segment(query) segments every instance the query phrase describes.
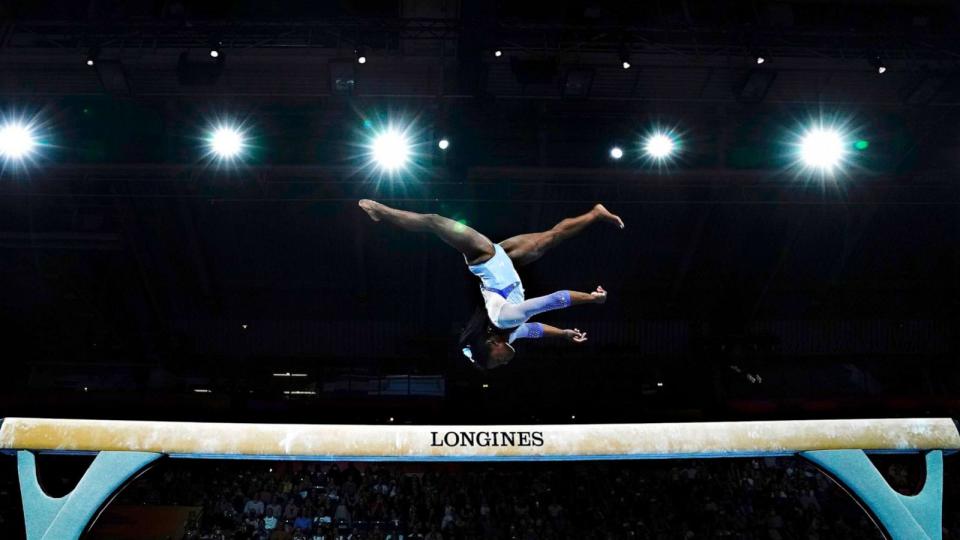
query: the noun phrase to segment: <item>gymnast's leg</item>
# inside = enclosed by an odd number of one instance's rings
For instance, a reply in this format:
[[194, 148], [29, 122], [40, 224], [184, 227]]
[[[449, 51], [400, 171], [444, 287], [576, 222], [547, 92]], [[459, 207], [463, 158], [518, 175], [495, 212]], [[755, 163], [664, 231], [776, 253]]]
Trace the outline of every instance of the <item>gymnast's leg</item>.
[[466, 225], [436, 214], [422, 214], [393, 208], [369, 199], [359, 200], [359, 205], [375, 222], [384, 221], [406, 230], [418, 232], [430, 232], [463, 254], [469, 265], [481, 264], [492, 258], [495, 252], [493, 243], [483, 235]]
[[590, 225], [598, 221], [606, 222], [623, 229], [624, 225], [622, 220], [616, 215], [611, 213], [601, 204], [597, 204], [591, 211], [576, 217], [564, 219], [548, 231], [518, 235], [499, 243], [516, 265], [524, 265], [529, 264], [537, 260], [547, 251], [565, 240], [574, 236]]

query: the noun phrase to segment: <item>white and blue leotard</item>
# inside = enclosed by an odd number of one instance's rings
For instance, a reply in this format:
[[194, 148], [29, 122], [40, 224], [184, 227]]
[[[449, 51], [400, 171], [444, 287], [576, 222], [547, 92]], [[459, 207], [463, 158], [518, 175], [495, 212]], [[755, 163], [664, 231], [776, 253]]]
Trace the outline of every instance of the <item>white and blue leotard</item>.
[[492, 258], [481, 264], [468, 266], [469, 271], [481, 279], [481, 289], [488, 317], [494, 326], [503, 329], [515, 328], [508, 338], [511, 343], [516, 339], [537, 339], [543, 337], [543, 326], [539, 323], [527, 323], [529, 319], [537, 314], [552, 310], [562, 309], [572, 305], [569, 291], [558, 291], [548, 295], [525, 300], [524, 291], [520, 278], [510, 258], [499, 244], [495, 244], [495, 253]]

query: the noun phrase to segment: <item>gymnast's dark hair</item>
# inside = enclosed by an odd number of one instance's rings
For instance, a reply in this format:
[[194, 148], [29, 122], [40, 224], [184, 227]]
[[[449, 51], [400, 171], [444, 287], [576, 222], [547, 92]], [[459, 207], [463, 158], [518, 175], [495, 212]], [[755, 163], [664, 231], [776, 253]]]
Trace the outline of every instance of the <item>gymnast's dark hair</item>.
[[488, 316], [484, 304], [479, 304], [467, 322], [460, 336], [459, 344], [462, 353], [477, 369], [484, 370], [491, 369], [490, 362], [489, 348], [487, 342], [491, 336], [498, 335], [505, 337], [509, 336], [513, 329], [501, 329], [492, 324]]
[[486, 370], [489, 362], [489, 352], [485, 343], [490, 333], [491, 324], [483, 304], [477, 306], [473, 313], [460, 334], [459, 343], [463, 355], [478, 369]]

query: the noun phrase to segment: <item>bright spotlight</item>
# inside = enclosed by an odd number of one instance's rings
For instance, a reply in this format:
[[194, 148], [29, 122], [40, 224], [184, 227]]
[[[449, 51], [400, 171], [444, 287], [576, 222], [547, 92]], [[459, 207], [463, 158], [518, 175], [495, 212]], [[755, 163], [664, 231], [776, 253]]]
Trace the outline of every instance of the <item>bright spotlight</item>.
[[410, 153], [410, 147], [408, 142], [403, 134], [393, 129], [389, 129], [384, 132], [376, 136], [372, 145], [372, 157], [379, 167], [389, 171], [393, 171], [401, 168], [407, 163]]
[[213, 58], [218, 58], [220, 54], [218, 50], [214, 49], [212, 49], [211, 51], [210, 49], [209, 55]]
[[445, 138], [443, 138], [438, 142], [438, 146], [441, 150], [445, 150], [449, 148], [450, 144], [449, 140]]
[[800, 144], [800, 155], [803, 163], [812, 168], [828, 171], [840, 164], [844, 156], [844, 144], [840, 133], [833, 129], [815, 128], [807, 132], [803, 137]]
[[502, 55], [502, 51], [498, 49], [498, 50], [495, 51], [494, 54], [495, 57], [501, 57]]
[[758, 48], [752, 48], [751, 53], [752, 57], [757, 65], [763, 64], [767, 61], [767, 57], [766, 50]]
[[875, 55], [870, 58], [870, 63], [872, 67], [876, 70], [878, 74], [883, 74], [887, 71], [887, 67], [885, 63], [880, 55]]
[[9, 123], [0, 128], [0, 155], [6, 159], [21, 159], [29, 155], [34, 149], [37, 143], [32, 131], [29, 127], [19, 123]]
[[360, 64], [365, 64], [367, 60], [366, 56], [365, 56], [362, 55], [357, 58], [357, 62]]
[[210, 138], [210, 148], [216, 155], [222, 158], [232, 158], [237, 156], [243, 149], [245, 145], [243, 135], [233, 128], [223, 127], [215, 129]]
[[649, 157], [657, 159], [664, 159], [670, 156], [673, 152], [675, 148], [675, 141], [669, 136], [662, 133], [656, 133], [648, 136], [644, 143], [644, 151]]
[[95, 46], [90, 48], [87, 53], [85, 59], [85, 64], [90, 67], [94, 66], [97, 59], [98, 59], [100, 52], [100, 48]]
[[609, 153], [611, 158], [618, 160], [622, 158], [624, 154], [623, 150], [619, 147], [615, 146], [615, 147], [611, 148]]

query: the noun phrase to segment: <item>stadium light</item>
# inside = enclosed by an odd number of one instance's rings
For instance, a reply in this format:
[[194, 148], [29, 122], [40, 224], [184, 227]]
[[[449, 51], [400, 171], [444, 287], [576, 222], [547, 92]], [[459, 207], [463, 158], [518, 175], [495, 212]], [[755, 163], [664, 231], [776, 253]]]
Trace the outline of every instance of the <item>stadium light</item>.
[[380, 168], [389, 171], [395, 171], [404, 167], [409, 159], [411, 150], [409, 143], [403, 133], [391, 128], [389, 128], [375, 136], [371, 147], [373, 160]]
[[245, 143], [243, 135], [237, 129], [230, 127], [219, 127], [212, 132], [209, 139], [210, 150], [218, 157], [225, 159], [233, 158], [239, 155], [245, 147]]
[[644, 151], [648, 157], [660, 160], [666, 159], [674, 152], [676, 145], [674, 139], [663, 133], [654, 133], [646, 138], [643, 145]]
[[211, 38], [209, 41], [209, 56], [216, 59], [220, 57], [222, 53], [222, 48], [223, 44], [221, 40], [217, 38]]
[[761, 48], [755, 48], [757, 47], [751, 49], [751, 55], [756, 65], [764, 64], [768, 60], [768, 56], [767, 51]]
[[17, 160], [25, 158], [32, 153], [37, 144], [36, 139], [32, 130], [29, 126], [16, 122], [12, 122], [4, 125], [0, 130], [0, 156], [7, 160]]
[[100, 51], [100, 47], [91, 47], [87, 52], [85, 56], [85, 64], [90, 67], [95, 65], [96, 61], [99, 57]]
[[631, 65], [631, 60], [629, 52], [625, 46], [621, 46], [619, 53], [619, 58], [621, 62], [622, 68], [625, 70], [630, 69]]
[[887, 67], [885, 63], [880, 55], [875, 55], [870, 59], [870, 63], [872, 67], [876, 70], [878, 74], [883, 74], [887, 71]]
[[800, 156], [805, 166], [828, 172], [840, 164], [844, 158], [845, 150], [843, 139], [840, 133], [836, 129], [822, 128], [817, 127], [806, 132], [800, 142]]

